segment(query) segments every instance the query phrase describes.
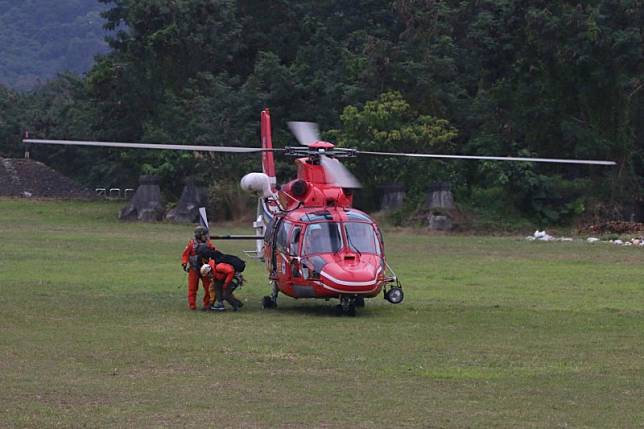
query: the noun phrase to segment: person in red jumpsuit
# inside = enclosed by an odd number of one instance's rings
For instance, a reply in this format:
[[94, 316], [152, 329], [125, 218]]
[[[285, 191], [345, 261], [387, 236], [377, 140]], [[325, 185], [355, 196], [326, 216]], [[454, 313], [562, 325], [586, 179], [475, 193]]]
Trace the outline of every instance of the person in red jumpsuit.
[[204, 264], [201, 269], [201, 275], [210, 279], [210, 309], [213, 311], [224, 311], [225, 309], [223, 302], [225, 299], [232, 307], [235, 312], [244, 304], [232, 294], [233, 290], [232, 284], [235, 277], [235, 270], [233, 266], [222, 262], [218, 263], [213, 259], [209, 259], [207, 264]]
[[188, 304], [191, 310], [196, 310], [196, 300], [200, 278], [204, 291], [202, 311], [208, 311], [210, 306], [210, 297], [209, 293], [210, 285], [210, 279], [200, 275], [201, 259], [197, 254], [197, 248], [201, 245], [215, 250], [215, 246], [210, 242], [208, 229], [202, 226], [197, 226], [194, 232], [194, 239], [189, 240], [183, 251], [181, 263], [184, 271], [188, 272]]

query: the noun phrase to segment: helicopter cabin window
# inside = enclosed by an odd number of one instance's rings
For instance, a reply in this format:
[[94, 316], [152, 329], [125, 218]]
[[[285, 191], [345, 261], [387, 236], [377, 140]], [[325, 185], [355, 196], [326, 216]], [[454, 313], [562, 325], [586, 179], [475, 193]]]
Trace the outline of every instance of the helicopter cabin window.
[[300, 239], [301, 233], [302, 228], [299, 226], [294, 228], [291, 237], [289, 245], [290, 254], [293, 255], [297, 255], [298, 253], [298, 247]]
[[281, 251], [286, 252], [287, 249], [288, 237], [293, 225], [289, 222], [284, 221], [279, 227], [276, 239], [276, 245], [277, 249]]
[[334, 253], [339, 251], [342, 247], [342, 236], [340, 230], [339, 224], [334, 222], [323, 222], [321, 223], [314, 223], [307, 226], [305, 233], [302, 251], [303, 255], [308, 255], [320, 253]]
[[368, 223], [350, 222], [346, 222], [344, 225], [347, 241], [347, 247], [351, 250], [361, 253], [365, 253], [380, 254], [380, 245], [375, 231], [372, 225]]

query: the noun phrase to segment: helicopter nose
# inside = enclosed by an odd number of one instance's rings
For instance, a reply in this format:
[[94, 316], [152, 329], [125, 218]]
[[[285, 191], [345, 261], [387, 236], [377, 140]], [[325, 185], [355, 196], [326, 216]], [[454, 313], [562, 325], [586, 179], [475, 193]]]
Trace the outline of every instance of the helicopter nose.
[[351, 260], [344, 260], [327, 264], [320, 274], [324, 281], [330, 286], [341, 290], [345, 292], [363, 292], [372, 290], [380, 284], [383, 271], [380, 261], [375, 257], [362, 257], [359, 261]]

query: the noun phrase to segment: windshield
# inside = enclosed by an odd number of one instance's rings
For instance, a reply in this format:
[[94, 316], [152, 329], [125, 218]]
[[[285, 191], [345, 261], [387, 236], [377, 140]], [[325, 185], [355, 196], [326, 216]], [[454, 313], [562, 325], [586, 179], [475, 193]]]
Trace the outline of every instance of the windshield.
[[308, 255], [318, 253], [334, 253], [338, 251], [342, 248], [342, 237], [340, 231], [339, 224], [334, 222], [324, 222], [322, 223], [316, 223], [308, 225], [305, 234], [302, 250], [303, 255]]
[[371, 224], [354, 222], [348, 222], [344, 224], [348, 247], [351, 250], [361, 253], [367, 253], [380, 254], [380, 249], [377, 237]]

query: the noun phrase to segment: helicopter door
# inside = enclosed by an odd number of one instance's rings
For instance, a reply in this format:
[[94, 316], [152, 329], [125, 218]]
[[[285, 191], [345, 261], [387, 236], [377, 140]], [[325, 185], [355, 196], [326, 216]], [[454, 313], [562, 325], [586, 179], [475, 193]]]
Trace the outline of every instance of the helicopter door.
[[276, 238], [275, 249], [276, 274], [278, 279], [283, 280], [290, 280], [290, 270], [289, 243], [288, 239], [293, 226], [290, 222], [284, 221], [279, 225]]
[[268, 254], [264, 254], [265, 261], [267, 270], [268, 270], [272, 279], [276, 278], [277, 271], [276, 250], [277, 234], [283, 220], [283, 217], [274, 216], [270, 221], [266, 229], [264, 246], [265, 252], [268, 248]]

